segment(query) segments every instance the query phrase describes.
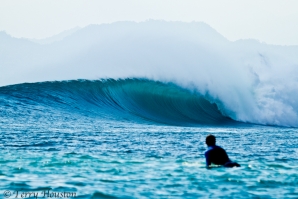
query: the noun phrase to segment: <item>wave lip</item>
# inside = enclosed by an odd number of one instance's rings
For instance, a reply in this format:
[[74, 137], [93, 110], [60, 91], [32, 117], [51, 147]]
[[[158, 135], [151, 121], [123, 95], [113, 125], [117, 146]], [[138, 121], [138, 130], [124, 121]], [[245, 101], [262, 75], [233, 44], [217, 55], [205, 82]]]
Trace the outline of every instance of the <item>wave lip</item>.
[[186, 125], [205, 124], [209, 125], [224, 124], [233, 121], [227, 117], [222, 115], [216, 104], [210, 102], [203, 96], [197, 93], [192, 93], [189, 91], [181, 88], [171, 83], [164, 83], [142, 79], [127, 79], [118, 81], [110, 80], [107, 81], [109, 85], [107, 91], [107, 99], [111, 99], [115, 103], [121, 108], [126, 111], [141, 118], [161, 123], [176, 125]]
[[128, 120], [138, 122], [145, 122], [184, 126], [209, 125], [223, 125], [237, 123], [221, 113], [217, 105], [201, 94], [184, 89], [172, 83], [165, 83], [144, 79], [134, 79], [108, 79], [92, 81], [86, 80], [79, 80], [55, 82], [44, 82], [40, 83], [24, 84], [2, 87], [0, 89], [0, 93], [3, 98], [10, 99], [6, 101], [11, 106], [20, 106], [20, 102], [24, 106], [46, 106], [54, 109], [96, 117], [117, 120]]

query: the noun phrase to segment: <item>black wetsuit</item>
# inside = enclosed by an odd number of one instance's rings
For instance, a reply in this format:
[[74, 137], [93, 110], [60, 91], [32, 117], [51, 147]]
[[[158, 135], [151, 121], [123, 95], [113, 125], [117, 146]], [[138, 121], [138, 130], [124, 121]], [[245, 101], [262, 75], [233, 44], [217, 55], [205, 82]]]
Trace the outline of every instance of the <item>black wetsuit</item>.
[[209, 146], [207, 151], [205, 153], [206, 162], [206, 166], [208, 167], [212, 164], [211, 163], [218, 165], [222, 165], [226, 167], [237, 167], [241, 166], [237, 163], [231, 161], [228, 156], [225, 150], [219, 146], [213, 145], [215, 146]]

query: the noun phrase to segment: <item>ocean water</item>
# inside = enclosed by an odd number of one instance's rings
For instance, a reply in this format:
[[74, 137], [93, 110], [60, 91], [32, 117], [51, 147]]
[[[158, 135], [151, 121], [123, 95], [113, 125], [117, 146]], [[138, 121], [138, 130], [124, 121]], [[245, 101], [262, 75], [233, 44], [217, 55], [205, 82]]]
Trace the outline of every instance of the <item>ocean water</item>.
[[[95, 81], [84, 80], [22, 84], [0, 87], [0, 178], [1, 198], [298, 198], [298, 129], [279, 126], [269, 126], [237, 122], [222, 112], [221, 103], [204, 94], [184, 89], [172, 83], [165, 83], [143, 79], [107, 79]], [[206, 151], [205, 138], [209, 133], [217, 136], [217, 144], [225, 149], [232, 160], [242, 165], [238, 168], [205, 167], [204, 151]]]

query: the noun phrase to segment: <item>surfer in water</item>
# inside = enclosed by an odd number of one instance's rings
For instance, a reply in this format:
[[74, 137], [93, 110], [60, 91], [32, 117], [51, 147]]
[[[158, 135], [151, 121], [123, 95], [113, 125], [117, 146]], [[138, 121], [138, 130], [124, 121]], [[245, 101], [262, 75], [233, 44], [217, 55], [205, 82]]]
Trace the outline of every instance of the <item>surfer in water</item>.
[[206, 143], [208, 147], [208, 149], [205, 153], [206, 163], [207, 168], [208, 167], [212, 164], [225, 166], [223, 167], [239, 167], [241, 166], [237, 163], [230, 160], [225, 150], [219, 146], [216, 145], [216, 140], [215, 136], [211, 135], [208, 135], [206, 138]]

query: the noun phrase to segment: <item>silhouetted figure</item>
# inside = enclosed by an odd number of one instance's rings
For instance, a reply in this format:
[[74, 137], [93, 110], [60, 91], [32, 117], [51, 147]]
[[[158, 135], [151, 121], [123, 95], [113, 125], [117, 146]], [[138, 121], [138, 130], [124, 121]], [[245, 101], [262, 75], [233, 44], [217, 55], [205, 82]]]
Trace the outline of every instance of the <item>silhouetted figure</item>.
[[208, 147], [208, 149], [205, 153], [206, 162], [206, 166], [208, 167], [212, 164], [218, 165], [222, 165], [225, 167], [239, 167], [241, 166], [237, 163], [231, 161], [228, 156], [225, 150], [219, 146], [216, 145], [216, 140], [215, 136], [211, 135], [208, 135], [206, 138], [206, 143]]

